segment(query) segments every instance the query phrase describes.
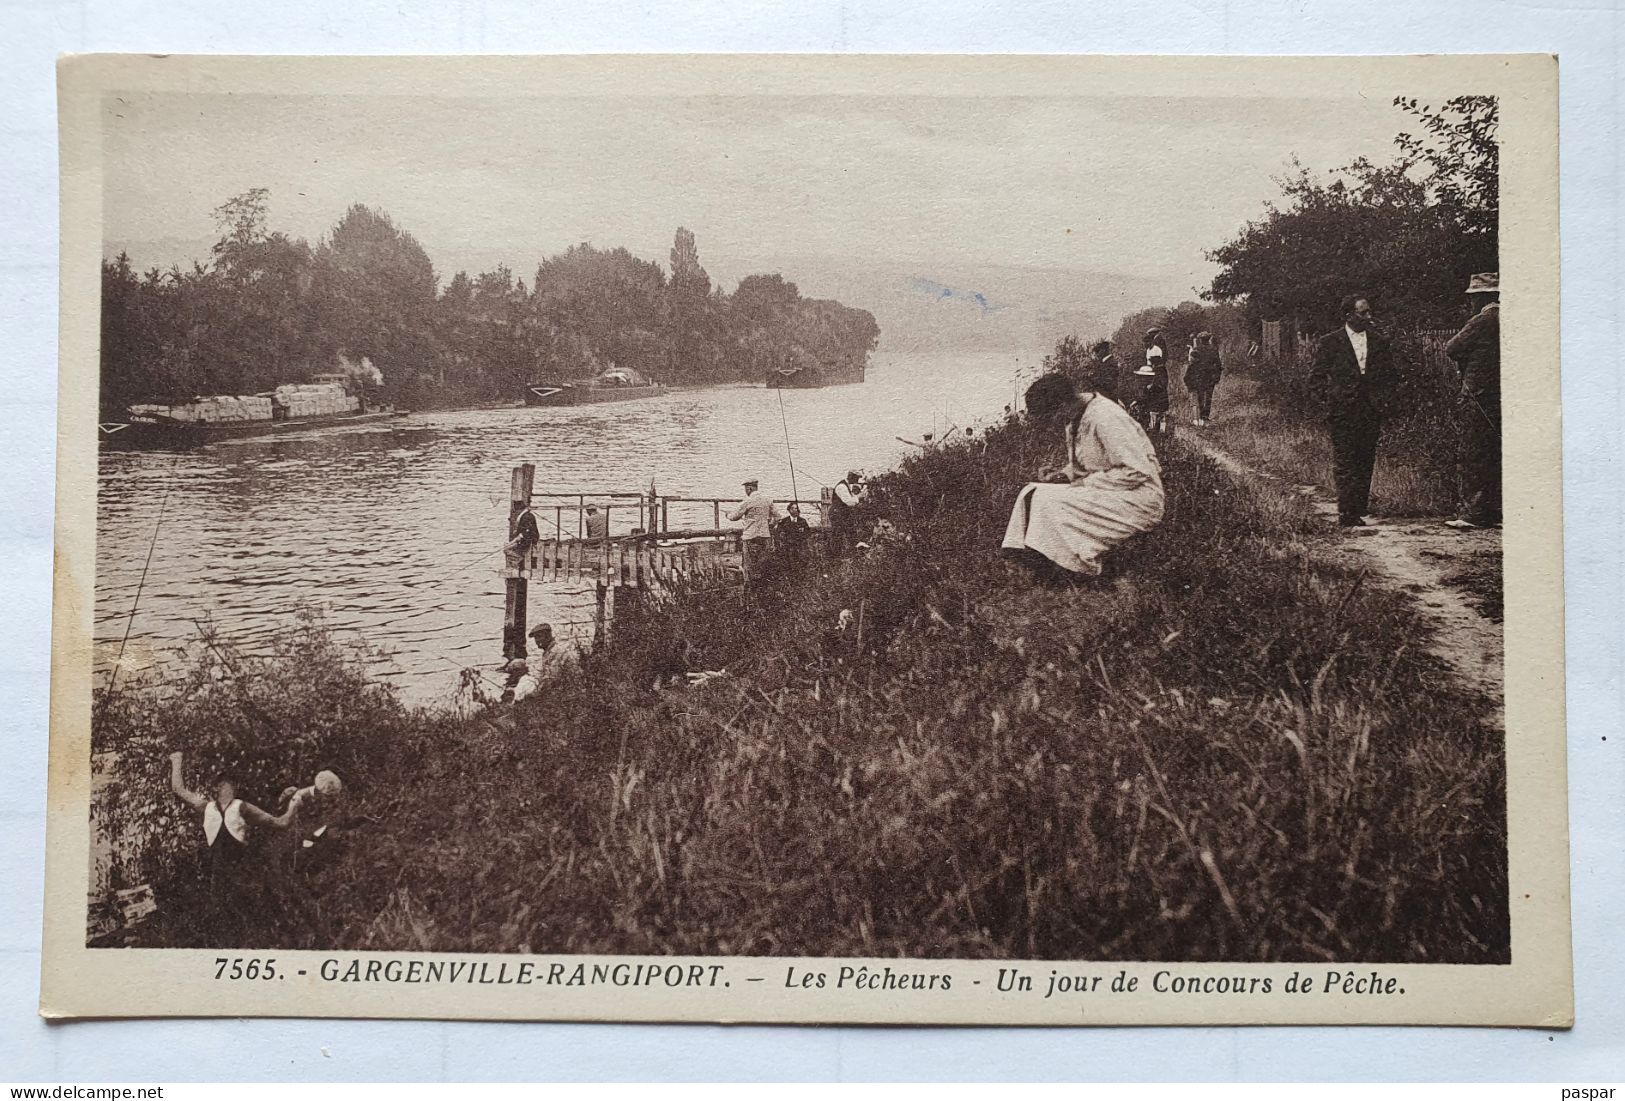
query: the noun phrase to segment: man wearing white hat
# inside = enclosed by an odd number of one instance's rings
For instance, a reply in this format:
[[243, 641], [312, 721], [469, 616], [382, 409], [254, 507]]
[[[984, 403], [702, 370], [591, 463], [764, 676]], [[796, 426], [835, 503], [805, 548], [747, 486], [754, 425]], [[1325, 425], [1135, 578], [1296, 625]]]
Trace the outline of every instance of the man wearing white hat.
[[758, 479], [751, 477], [744, 481], [745, 498], [727, 513], [729, 522], [743, 522], [743, 568], [747, 582], [751, 579], [769, 551], [773, 523], [778, 517], [777, 511], [770, 497], [760, 491]]
[[288, 787], [281, 796], [288, 804], [281, 818], [293, 825], [292, 867], [309, 867], [318, 856], [330, 852], [335, 840], [334, 826], [338, 820], [342, 803], [343, 783], [333, 771], [323, 770], [316, 773], [310, 786], [302, 788]]

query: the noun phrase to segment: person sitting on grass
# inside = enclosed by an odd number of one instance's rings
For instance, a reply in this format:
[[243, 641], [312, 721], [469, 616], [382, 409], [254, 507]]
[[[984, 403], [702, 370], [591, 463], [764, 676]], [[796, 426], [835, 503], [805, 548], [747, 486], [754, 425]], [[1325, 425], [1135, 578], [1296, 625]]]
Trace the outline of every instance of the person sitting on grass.
[[544, 622], [531, 629], [529, 636], [535, 648], [531, 661], [531, 675], [535, 681], [533, 691], [558, 678], [578, 657], [574, 647], [560, 644], [551, 624]]
[[856, 545], [868, 557], [878, 557], [904, 545], [908, 540], [908, 536], [899, 531], [891, 520], [887, 518], [877, 519], [867, 540]]
[[576, 660], [576, 653], [573, 649], [560, 645], [551, 624], [544, 622], [531, 629], [528, 635], [535, 647], [535, 653], [528, 659], [514, 657], [501, 668], [506, 678], [499, 701], [504, 704], [516, 704], [526, 699], [560, 676], [565, 669]]
[[1101, 576], [1103, 553], [1136, 534], [1150, 530], [1162, 519], [1165, 503], [1159, 463], [1145, 430], [1119, 405], [1087, 390], [1078, 391], [1063, 375], [1054, 372], [1040, 377], [1024, 394], [1030, 423], [1062, 431], [1066, 445], [1066, 461], [1059, 467], [1041, 469], [1038, 482], [1023, 487], [1014, 504], [1002, 546], [1003, 552], [1032, 570], [1041, 582], [1054, 585], [1074, 584]]

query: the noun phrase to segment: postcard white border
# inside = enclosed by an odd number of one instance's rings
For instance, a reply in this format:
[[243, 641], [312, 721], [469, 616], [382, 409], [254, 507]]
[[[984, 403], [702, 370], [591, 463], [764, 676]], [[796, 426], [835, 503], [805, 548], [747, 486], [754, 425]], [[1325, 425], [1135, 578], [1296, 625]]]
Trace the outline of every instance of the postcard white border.
[[[617, 57], [337, 58], [152, 57], [124, 55], [66, 59], [60, 70], [62, 224], [59, 431], [46, 897], [41, 1012], [50, 1017], [226, 1015], [879, 1023], [1077, 1024], [1399, 1023], [1567, 1025], [1572, 1022], [1564, 738], [1558, 338], [1557, 73], [1555, 59], [1539, 55], [1321, 58], [1133, 57], [621, 56]], [[1513, 963], [1505, 966], [1425, 965], [1325, 968], [1284, 965], [1066, 964], [1067, 971], [1134, 972], [1147, 984], [1155, 972], [1272, 975], [1276, 992], [1266, 997], [1121, 995], [1094, 1007], [1002, 1003], [979, 995], [1001, 965], [1047, 976], [1052, 962], [773, 960], [705, 959], [739, 978], [733, 986], [676, 992], [603, 986], [555, 989], [542, 1008], [512, 998], [504, 985], [324, 984], [320, 960], [352, 953], [274, 954], [307, 975], [258, 988], [213, 981], [215, 951], [86, 949], [84, 943], [88, 840], [90, 643], [94, 565], [97, 297], [100, 257], [99, 93], [110, 88], [212, 92], [284, 91], [443, 94], [667, 95], [685, 92], [875, 94], [1229, 94], [1236, 89], [1384, 95], [1399, 85], [1420, 96], [1490, 93], [1501, 97], [1506, 450], [1523, 458], [1506, 476], [1506, 711]], [[954, 988], [928, 1000], [883, 990], [779, 991], [771, 972], [795, 965], [828, 970], [866, 965], [954, 975]], [[1374, 970], [1406, 988], [1399, 998], [1286, 995], [1281, 988], [1291, 971]], [[631, 957], [541, 957], [535, 963], [626, 963]], [[518, 957], [472, 957], [479, 962], [518, 964]]]

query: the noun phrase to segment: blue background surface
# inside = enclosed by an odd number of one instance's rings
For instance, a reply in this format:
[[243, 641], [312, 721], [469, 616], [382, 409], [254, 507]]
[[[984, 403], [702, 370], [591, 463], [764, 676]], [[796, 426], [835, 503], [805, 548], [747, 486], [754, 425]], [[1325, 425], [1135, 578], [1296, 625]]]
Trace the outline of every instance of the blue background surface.
[[[1625, 19], [1619, 0], [1521, 4], [1475, 0], [1223, 3], [1217, 0], [1018, 3], [710, 0], [669, 6], [488, 0], [222, 3], [218, 0], [0, 0], [0, 510], [0, 695], [8, 714], [0, 754], [0, 1078], [14, 1081], [700, 1079], [1472, 1079], [1617, 1080], [1625, 1069], [1625, 974], [1618, 932], [1625, 913], [1625, 736], [1620, 736], [1622, 648], [1620, 290], [1621, 53]], [[95, 1022], [48, 1026], [37, 1018], [43, 840], [54, 460], [57, 212], [54, 57], [85, 51], [308, 53], [535, 53], [601, 51], [1111, 52], [1284, 53], [1557, 52], [1561, 56], [1567, 640], [1577, 1026], [1572, 1032], [1420, 1029], [1133, 1029], [1059, 1030], [778, 1028], [260, 1020]]]

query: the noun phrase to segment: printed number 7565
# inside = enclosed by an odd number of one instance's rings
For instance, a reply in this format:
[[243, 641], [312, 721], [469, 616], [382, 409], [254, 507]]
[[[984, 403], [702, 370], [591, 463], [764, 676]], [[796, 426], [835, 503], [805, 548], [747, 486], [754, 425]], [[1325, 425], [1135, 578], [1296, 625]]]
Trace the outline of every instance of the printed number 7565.
[[219, 957], [215, 959], [216, 968], [215, 979], [249, 979], [272, 979], [277, 976], [274, 959], [240, 958]]

